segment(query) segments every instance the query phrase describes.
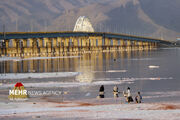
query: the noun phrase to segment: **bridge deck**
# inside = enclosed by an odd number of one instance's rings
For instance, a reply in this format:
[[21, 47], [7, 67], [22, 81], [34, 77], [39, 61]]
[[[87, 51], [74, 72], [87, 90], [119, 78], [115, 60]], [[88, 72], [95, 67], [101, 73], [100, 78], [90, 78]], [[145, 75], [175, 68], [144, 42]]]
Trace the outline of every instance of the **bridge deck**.
[[131, 35], [121, 34], [110, 33], [100, 32], [77, 32], [67, 31], [65, 32], [10, 32], [5, 34], [5, 35], [2, 33], [0, 33], [0, 40], [5, 39], [20, 39], [37, 38], [47, 38], [64, 37], [74, 37], [91, 36], [101, 36], [105, 38], [109, 38], [112, 39], [110, 38], [120, 39], [136, 41], [153, 42], [157, 42], [169, 44], [168, 43], [170, 44], [172, 42], [163, 40], [148, 37], [144, 37]]

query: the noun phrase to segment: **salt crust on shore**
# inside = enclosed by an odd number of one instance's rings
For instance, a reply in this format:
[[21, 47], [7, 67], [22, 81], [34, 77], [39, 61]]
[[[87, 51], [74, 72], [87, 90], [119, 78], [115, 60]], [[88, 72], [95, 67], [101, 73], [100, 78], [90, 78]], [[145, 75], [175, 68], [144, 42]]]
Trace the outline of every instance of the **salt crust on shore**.
[[[52, 119], [63, 118], [67, 118], [72, 119], [76, 118], [97, 119], [134, 119], [155, 120], [153, 119], [162, 120], [178, 120], [180, 116], [180, 104], [179, 102], [173, 103], [153, 103], [131, 104], [123, 104], [117, 103], [117, 104], [109, 102], [103, 103], [103, 100], [89, 100], [88, 102], [83, 101], [72, 101], [62, 103], [54, 102], [39, 102], [34, 105], [33, 103], [29, 102], [24, 102], [18, 103], [20, 102], [4, 103], [0, 103], [1, 108], [0, 109], [0, 118], [19, 118], [37, 116], [37, 115], [43, 117], [43, 116], [47, 117], [51, 117]], [[105, 102], [107, 100], [105, 99], [104, 99]]]

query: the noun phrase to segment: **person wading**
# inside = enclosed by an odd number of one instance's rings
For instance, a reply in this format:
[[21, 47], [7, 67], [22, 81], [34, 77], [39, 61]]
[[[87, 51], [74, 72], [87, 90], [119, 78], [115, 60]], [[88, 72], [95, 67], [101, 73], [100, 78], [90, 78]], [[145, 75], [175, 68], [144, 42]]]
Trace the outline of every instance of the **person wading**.
[[118, 96], [119, 90], [118, 92], [118, 87], [115, 85], [113, 89], [114, 98], [120, 97]]
[[104, 94], [104, 85], [101, 85], [99, 91], [99, 98], [104, 98], [105, 97]]
[[131, 87], [128, 87], [125, 93], [123, 93], [126, 98], [126, 101], [129, 103], [134, 101], [131, 95], [130, 88]]
[[138, 92], [136, 97], [135, 98], [136, 103], [141, 103], [142, 99], [142, 97], [140, 93], [141, 92]]

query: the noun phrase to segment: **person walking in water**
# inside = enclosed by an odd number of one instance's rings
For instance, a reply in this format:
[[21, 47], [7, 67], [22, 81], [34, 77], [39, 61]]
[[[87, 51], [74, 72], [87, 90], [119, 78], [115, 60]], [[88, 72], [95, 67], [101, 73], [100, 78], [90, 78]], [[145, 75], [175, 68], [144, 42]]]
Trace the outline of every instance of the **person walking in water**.
[[114, 98], [120, 97], [118, 95], [118, 93], [119, 93], [117, 85], [115, 85], [113, 89]]
[[135, 98], [136, 103], [141, 103], [142, 99], [142, 97], [140, 93], [141, 92], [138, 92], [136, 97]]
[[99, 91], [99, 98], [104, 98], [104, 85], [101, 85]]
[[133, 99], [131, 95], [130, 88], [131, 87], [128, 87], [125, 93], [123, 93], [126, 98], [126, 100], [128, 103], [133, 102]]

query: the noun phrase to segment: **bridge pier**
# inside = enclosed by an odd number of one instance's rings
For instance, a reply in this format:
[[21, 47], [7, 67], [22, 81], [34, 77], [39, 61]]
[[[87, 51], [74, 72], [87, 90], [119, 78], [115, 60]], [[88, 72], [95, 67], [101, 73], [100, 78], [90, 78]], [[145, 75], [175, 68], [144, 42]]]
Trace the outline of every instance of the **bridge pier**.
[[120, 39], [120, 50], [123, 51], [124, 49], [125, 43], [124, 45], [124, 40], [122, 39]]
[[138, 42], [136, 41], [134, 41], [133, 50], [138, 50]]
[[131, 45], [132, 45], [130, 40], [127, 40], [127, 46], [126, 47], [127, 51], [131, 51]]
[[143, 50], [143, 43], [144, 42], [140, 41], [138, 43], [139, 48], [137, 49], [142, 50]]

